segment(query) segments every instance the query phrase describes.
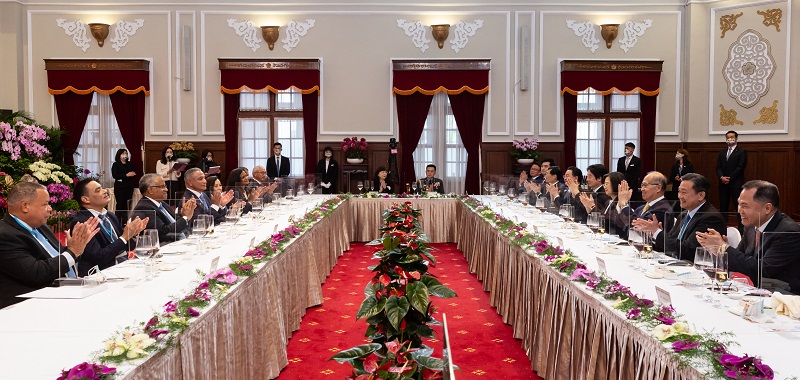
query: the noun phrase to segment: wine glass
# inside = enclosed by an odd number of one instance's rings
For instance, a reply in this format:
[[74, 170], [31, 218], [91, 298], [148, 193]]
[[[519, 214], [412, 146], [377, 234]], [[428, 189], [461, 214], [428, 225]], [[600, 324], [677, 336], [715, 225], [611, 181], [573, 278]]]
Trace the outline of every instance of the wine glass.
[[484, 181], [483, 184], [484, 195], [488, 194], [489, 190], [489, 181]]
[[716, 308], [722, 308], [722, 287], [727, 282], [729, 277], [728, 268], [728, 253], [719, 247], [715, 247], [711, 252], [713, 263], [714, 277], [713, 277], [716, 287], [716, 296], [713, 300], [713, 306]]
[[489, 185], [489, 191], [490, 195], [494, 195], [495, 194], [497, 190], [496, 183], [494, 182], [490, 182]]
[[374, 181], [369, 181], [370, 192], [373, 192], [375, 189]]
[[417, 185], [417, 181], [413, 182], [411, 186], [414, 193], [416, 193], [418, 187]]
[[144, 276], [138, 279], [139, 282], [147, 281], [151, 279], [152, 264], [150, 259], [153, 253], [153, 243], [150, 234], [143, 234], [138, 237], [136, 246], [134, 250], [134, 253], [137, 258], [140, 259], [144, 267], [145, 272]]
[[193, 222], [191, 234], [193, 238], [197, 239], [197, 247], [196, 254], [203, 254], [202, 238], [207, 232], [207, 226], [206, 219], [197, 217]]
[[[711, 255], [704, 247], [697, 247], [694, 260], [694, 266], [700, 273], [707, 274], [706, 270], [712, 267], [713, 265], [711, 261], [712, 260]], [[696, 298], [701, 298], [706, 300], [706, 297], [701, 293], [695, 295]]]
[[281, 196], [279, 192], [277, 192], [272, 195], [273, 199], [273, 203], [277, 205], [281, 205]]
[[313, 182], [311, 182], [307, 184], [308, 192], [309, 196], [310, 195], [314, 193], [315, 186]]
[[357, 183], [357, 187], [359, 191], [359, 193], [363, 193], [362, 192], [364, 185], [362, 181], [358, 181]]
[[196, 217], [199, 219], [205, 220], [205, 229], [206, 233], [203, 237], [213, 234], [215, 225], [214, 217], [211, 215], [205, 214], [201, 214]]

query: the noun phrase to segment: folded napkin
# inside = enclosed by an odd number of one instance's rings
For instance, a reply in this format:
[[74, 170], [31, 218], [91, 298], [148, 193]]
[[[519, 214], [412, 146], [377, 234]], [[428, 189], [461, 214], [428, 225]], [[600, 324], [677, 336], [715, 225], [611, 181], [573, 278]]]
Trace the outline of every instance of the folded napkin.
[[785, 295], [775, 291], [772, 295], [769, 301], [769, 305], [776, 310], [777, 314], [783, 314], [796, 319], [800, 318], [800, 296]]

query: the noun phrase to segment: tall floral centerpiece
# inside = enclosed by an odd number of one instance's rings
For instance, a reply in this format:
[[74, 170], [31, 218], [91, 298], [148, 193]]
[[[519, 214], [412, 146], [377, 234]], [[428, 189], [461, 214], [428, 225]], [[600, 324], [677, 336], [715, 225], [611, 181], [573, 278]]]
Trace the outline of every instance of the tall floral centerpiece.
[[364, 158], [365, 160], [368, 144], [364, 138], [360, 139], [355, 136], [351, 138], [345, 138], [341, 144], [343, 150], [348, 163], [357, 164], [363, 163]]
[[172, 143], [169, 147], [173, 150], [173, 157], [179, 162], [188, 164], [197, 157], [193, 143], [184, 141], [182, 142], [176, 142]]
[[428, 273], [429, 266], [436, 266], [436, 261], [428, 246], [428, 239], [419, 226], [420, 211], [412, 208], [410, 201], [400, 205], [396, 204], [383, 212], [384, 225], [382, 238], [377, 240], [383, 247], [373, 255], [381, 261], [372, 268], [374, 276], [365, 289], [366, 296], [357, 313], [357, 319], [366, 318], [368, 326], [365, 336], [373, 342], [339, 352], [331, 358], [341, 363], [348, 363], [353, 366], [353, 379], [440, 379], [445, 363], [440, 359], [432, 357], [433, 349], [423, 344], [422, 338], [434, 338], [434, 333], [429, 325], [440, 323], [432, 317], [436, 310], [431, 301], [431, 296], [446, 298], [456, 297], [456, 293]]
[[512, 144], [514, 148], [511, 152], [511, 155], [521, 164], [531, 164], [539, 159], [542, 154], [536, 150], [538, 147], [538, 140], [525, 138], [521, 140], [514, 139]]

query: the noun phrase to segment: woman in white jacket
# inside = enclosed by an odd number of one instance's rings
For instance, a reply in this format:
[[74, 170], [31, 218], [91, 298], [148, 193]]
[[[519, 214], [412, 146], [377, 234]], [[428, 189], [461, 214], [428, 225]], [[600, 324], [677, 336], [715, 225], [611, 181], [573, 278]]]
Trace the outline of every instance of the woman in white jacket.
[[[161, 159], [157, 161], [155, 172], [162, 177], [168, 190], [168, 199], [173, 200], [177, 198], [176, 193], [179, 191], [178, 186], [178, 180], [181, 176], [181, 172], [172, 169], [176, 162], [173, 158], [173, 150], [168, 146], [162, 150], [162, 155]], [[169, 203], [173, 203], [170, 200]]]

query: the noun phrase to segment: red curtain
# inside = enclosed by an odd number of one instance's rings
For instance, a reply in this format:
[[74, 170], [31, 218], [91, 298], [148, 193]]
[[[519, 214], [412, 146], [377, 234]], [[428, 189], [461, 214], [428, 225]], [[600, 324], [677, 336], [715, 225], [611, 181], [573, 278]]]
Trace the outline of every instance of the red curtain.
[[316, 91], [311, 93], [302, 95], [304, 132], [305, 152], [305, 174], [316, 173], [317, 156], [318, 150], [317, 145], [318, 113], [319, 95]]
[[59, 95], [68, 92], [78, 93], [82, 95], [98, 92], [105, 95], [118, 92], [133, 94], [143, 92], [149, 96], [149, 71], [143, 70], [47, 70], [49, 92], [54, 95]]
[[240, 94], [231, 94], [223, 93], [224, 105], [224, 114], [223, 118], [224, 124], [225, 146], [225, 160], [226, 168], [221, 168], [224, 175], [229, 172], [228, 168], [237, 168], [239, 165], [238, 161], [239, 147], [239, 134], [238, 115], [240, 104]]
[[406, 95], [416, 92], [421, 92], [427, 95], [433, 95], [438, 92], [445, 91], [449, 94], [458, 94], [464, 91], [474, 94], [483, 94], [488, 92], [489, 70], [395, 70], [393, 73], [393, 92], [400, 95]]
[[416, 148], [422, 133], [430, 106], [433, 99], [433, 95], [426, 95], [419, 92], [415, 92], [409, 95], [395, 95], [396, 100], [398, 117], [399, 139], [403, 147], [404, 153], [401, 160], [402, 183], [397, 185], [404, 191], [403, 183], [413, 183], [416, 179], [416, 175], [414, 169], [414, 162], [412, 154]]
[[639, 155], [642, 161], [643, 174], [655, 169], [655, 136], [657, 109], [657, 96], [647, 96], [640, 94], [640, 104], [642, 116], [640, 123], [640, 140]]
[[145, 102], [145, 94], [141, 92], [132, 95], [128, 95], [122, 92], [116, 92], [109, 95], [121, 134], [130, 154], [130, 162], [134, 165], [134, 170], [137, 174], [136, 178], [136, 182], [143, 173], [142, 154], [145, 122], [144, 118]]
[[563, 96], [564, 118], [564, 155], [565, 163], [560, 163], [564, 168], [576, 164], [576, 143], [577, 121], [577, 96], [569, 93], [564, 93]]
[[74, 154], [78, 146], [90, 111], [93, 94], [82, 95], [72, 92], [66, 92], [59, 95], [54, 95], [56, 110], [59, 122], [59, 128], [66, 132], [62, 138], [64, 153], [64, 161], [68, 164], [74, 164]]
[[237, 94], [243, 91], [254, 92], [259, 92], [285, 90], [294, 88], [304, 94], [319, 91], [320, 79], [320, 71], [311, 69], [309, 70], [299, 70], [267, 69], [255, 70], [221, 69], [221, 89], [223, 93]]
[[469, 194], [480, 194], [480, 176], [479, 157], [480, 145], [482, 137], [482, 127], [484, 112], [485, 94], [474, 95], [468, 92], [463, 92], [456, 95], [450, 94], [448, 95], [458, 129], [463, 143], [468, 155], [467, 160], [465, 186], [465, 192]]

